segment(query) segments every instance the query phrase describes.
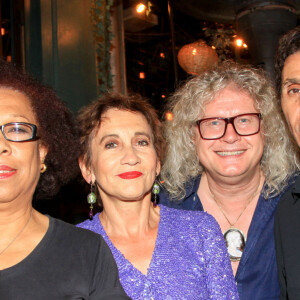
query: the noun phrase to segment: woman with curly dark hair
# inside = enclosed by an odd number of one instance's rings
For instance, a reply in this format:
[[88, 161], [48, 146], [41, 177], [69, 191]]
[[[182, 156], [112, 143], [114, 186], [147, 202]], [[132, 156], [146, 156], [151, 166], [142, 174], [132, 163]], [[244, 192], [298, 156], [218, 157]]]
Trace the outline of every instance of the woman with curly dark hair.
[[78, 154], [78, 148], [77, 130], [74, 124], [72, 115], [66, 107], [58, 98], [52, 89], [41, 84], [9, 63], [1, 61], [0, 66], [0, 221], [0, 299], [127, 299], [118, 279], [118, 272], [109, 249], [103, 240], [97, 235], [41, 214], [31, 207], [34, 193], [40, 198], [53, 196], [58, 190], [60, 186], [69, 180], [75, 168]]

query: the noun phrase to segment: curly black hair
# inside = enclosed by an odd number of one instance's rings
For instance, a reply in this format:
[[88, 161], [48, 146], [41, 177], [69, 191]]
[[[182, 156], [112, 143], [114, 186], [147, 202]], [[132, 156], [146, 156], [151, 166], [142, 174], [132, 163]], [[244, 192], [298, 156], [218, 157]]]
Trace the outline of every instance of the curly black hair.
[[65, 184], [75, 176], [79, 170], [77, 160], [79, 153], [78, 127], [72, 113], [58, 97], [52, 88], [42, 84], [20, 68], [12, 64], [5, 61], [0, 61], [0, 88], [7, 88], [22, 93], [30, 100], [31, 106], [37, 121], [37, 133], [43, 145], [47, 147], [48, 151], [45, 161], [47, 167], [47, 171], [41, 175], [35, 193], [35, 198], [39, 199], [52, 197], [58, 192], [61, 186]]
[[286, 59], [291, 55], [299, 51], [300, 51], [300, 26], [294, 28], [286, 33], [280, 38], [275, 58], [275, 69], [276, 89], [278, 94], [279, 100], [281, 96], [282, 78], [282, 72], [284, 65]]

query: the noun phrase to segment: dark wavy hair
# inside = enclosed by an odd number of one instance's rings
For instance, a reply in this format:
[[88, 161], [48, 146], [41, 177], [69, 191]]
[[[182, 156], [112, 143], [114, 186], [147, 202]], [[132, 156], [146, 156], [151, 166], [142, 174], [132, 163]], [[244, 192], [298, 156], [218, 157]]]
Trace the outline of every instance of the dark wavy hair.
[[41, 175], [35, 193], [35, 198], [39, 199], [44, 198], [49, 198], [56, 194], [62, 185], [66, 184], [79, 170], [77, 160], [79, 153], [78, 128], [75, 124], [74, 119], [72, 114], [66, 106], [58, 97], [53, 89], [42, 84], [18, 67], [10, 63], [4, 61], [0, 61], [0, 88], [10, 89], [21, 93], [26, 96], [29, 100], [37, 122], [37, 134], [42, 144], [47, 147], [48, 151], [45, 161], [47, 167], [47, 171]]
[[282, 81], [282, 72], [284, 65], [286, 59], [291, 55], [299, 51], [300, 51], [300, 26], [298, 26], [284, 34], [280, 39], [279, 42], [275, 58], [275, 71], [276, 87], [279, 99], [280, 99], [281, 95]]
[[80, 136], [81, 152], [81, 156], [87, 166], [90, 166], [91, 160], [90, 143], [95, 134], [101, 123], [101, 118], [103, 114], [111, 108], [141, 113], [146, 119], [152, 130], [154, 147], [157, 155], [160, 161], [163, 159], [165, 150], [165, 140], [162, 131], [161, 123], [155, 110], [147, 101], [137, 94], [127, 96], [117, 93], [107, 93], [89, 105], [81, 109], [78, 116], [78, 119], [81, 131]]

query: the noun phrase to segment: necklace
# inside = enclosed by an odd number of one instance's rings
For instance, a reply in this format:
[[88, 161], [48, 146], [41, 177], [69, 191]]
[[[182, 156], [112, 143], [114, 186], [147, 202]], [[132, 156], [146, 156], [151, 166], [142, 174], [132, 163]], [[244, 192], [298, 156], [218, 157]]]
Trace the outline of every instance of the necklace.
[[219, 204], [211, 190], [208, 184], [208, 187], [213, 200], [214, 200], [226, 220], [230, 226], [230, 228], [223, 233], [223, 236], [225, 240], [227, 248], [228, 253], [231, 261], [233, 262], [240, 261], [243, 251], [245, 247], [246, 239], [244, 233], [239, 229], [235, 227], [235, 225], [244, 213], [257, 194], [258, 190], [259, 192], [261, 178], [261, 174], [260, 172], [259, 183], [257, 188], [255, 191], [248, 201], [244, 208], [233, 223], [231, 222], [225, 213], [223, 209]]
[[13, 243], [23, 232], [29, 223], [32, 217], [32, 212], [33, 210], [31, 209], [30, 217], [29, 218], [24, 226], [18, 233], [10, 242], [0, 253], [0, 255], [6, 251], [4, 250], [7, 250]]

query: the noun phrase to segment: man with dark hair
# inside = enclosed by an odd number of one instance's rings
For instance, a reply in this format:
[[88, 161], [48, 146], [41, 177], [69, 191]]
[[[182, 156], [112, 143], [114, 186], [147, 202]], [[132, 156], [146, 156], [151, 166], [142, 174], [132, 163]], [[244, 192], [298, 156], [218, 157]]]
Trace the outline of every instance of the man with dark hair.
[[[275, 237], [277, 256], [278, 272], [281, 290], [280, 299], [300, 299], [300, 176], [295, 178], [295, 182], [282, 198], [278, 206], [275, 218]], [[289, 127], [299, 147], [300, 147], [300, 27], [296, 27], [281, 37], [277, 51], [275, 64], [277, 91], [281, 101], [281, 106]], [[295, 159], [297, 159], [298, 151], [295, 155]]]

